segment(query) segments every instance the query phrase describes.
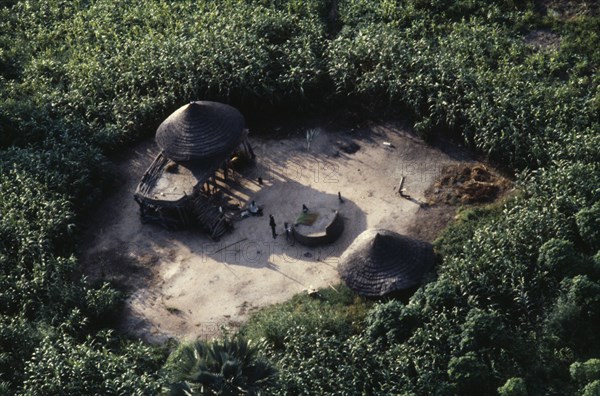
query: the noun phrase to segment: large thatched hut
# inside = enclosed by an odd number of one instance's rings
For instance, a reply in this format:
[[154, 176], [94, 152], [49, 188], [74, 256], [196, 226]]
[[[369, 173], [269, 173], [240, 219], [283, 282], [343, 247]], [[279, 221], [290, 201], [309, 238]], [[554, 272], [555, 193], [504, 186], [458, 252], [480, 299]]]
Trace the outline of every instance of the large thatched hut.
[[342, 280], [353, 290], [359, 294], [371, 297], [376, 297], [412, 289], [420, 284], [424, 275], [433, 268], [435, 256], [431, 244], [384, 229], [369, 229], [360, 234], [341, 256], [338, 271]]
[[170, 229], [175, 229], [192, 226], [198, 226], [206, 231], [212, 238], [217, 238], [230, 228], [230, 224], [222, 209], [213, 195], [218, 189], [216, 174], [219, 169], [223, 169], [223, 178], [227, 178], [228, 165], [234, 155], [244, 155], [254, 159], [254, 154], [248, 140], [248, 132], [243, 115], [236, 109], [226, 104], [206, 101], [196, 101], [183, 106], [170, 115], [157, 129], [156, 142], [161, 151], [141, 179], [134, 196], [140, 207], [142, 221], [156, 223]]

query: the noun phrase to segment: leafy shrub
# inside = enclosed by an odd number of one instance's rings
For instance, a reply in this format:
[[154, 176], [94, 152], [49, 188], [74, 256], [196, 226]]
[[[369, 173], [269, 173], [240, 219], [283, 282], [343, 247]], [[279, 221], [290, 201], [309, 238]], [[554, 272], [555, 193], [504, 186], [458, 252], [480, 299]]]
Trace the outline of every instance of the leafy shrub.
[[469, 395], [479, 395], [488, 393], [490, 374], [490, 370], [474, 352], [469, 352], [462, 356], [452, 358], [449, 363], [448, 368], [448, 375], [451, 381], [457, 384], [460, 394]]
[[600, 380], [595, 380], [584, 387], [582, 391], [582, 396], [596, 396], [600, 395]]
[[513, 341], [503, 322], [503, 320], [497, 312], [487, 312], [477, 308], [470, 310], [462, 327], [462, 331], [460, 345], [462, 351], [481, 351], [488, 348], [502, 348], [507, 349]]
[[32, 323], [22, 316], [14, 316], [0, 315], [0, 382], [2, 382], [11, 390], [4, 393], [8, 395], [12, 393], [22, 381], [24, 376], [25, 358], [31, 356], [38, 342], [41, 337]]
[[600, 359], [593, 358], [588, 360], [584, 362], [577, 362], [573, 363], [570, 367], [570, 373], [573, 380], [581, 386], [592, 382], [600, 379]]
[[409, 338], [412, 332], [420, 322], [419, 311], [413, 307], [407, 307], [401, 302], [396, 300], [392, 300], [382, 304], [376, 304], [369, 312], [365, 321], [366, 322], [365, 335], [370, 342], [377, 342], [382, 350], [385, 350], [387, 346], [399, 344]]
[[526, 385], [525, 381], [521, 378], [517, 377], [512, 377], [514, 378], [509, 378], [506, 382], [502, 387], [498, 388], [498, 394], [501, 396], [527, 396], [528, 394]]
[[[77, 292], [77, 287], [66, 280], [73, 269], [74, 262], [72, 258], [55, 257], [52, 252], [62, 246], [72, 215], [69, 202], [62, 196], [53, 192], [26, 173], [13, 168], [0, 176], [0, 211], [3, 215], [0, 219], [0, 234], [3, 238], [0, 242], [0, 282], [3, 286], [0, 295], [1, 306], [0, 312], [4, 314], [13, 314], [23, 312], [30, 317], [36, 317], [40, 312], [53, 310], [45, 302], [50, 301], [62, 301]], [[21, 280], [16, 283], [15, 278]], [[60, 305], [55, 308], [61, 309]]]
[[89, 318], [90, 324], [93, 328], [104, 328], [116, 325], [119, 315], [115, 315], [116, 312], [120, 312], [124, 299], [123, 294], [117, 290], [111, 287], [110, 283], [103, 283], [99, 288], [86, 290], [85, 303], [84, 305], [86, 318]]
[[67, 335], [52, 336], [44, 338], [34, 352], [25, 369], [25, 379], [23, 383], [23, 395], [72, 395], [76, 394], [101, 395], [120, 395], [124, 394], [139, 395], [155, 394], [159, 387], [156, 374], [158, 367], [157, 363], [161, 357], [152, 352], [151, 348], [136, 344], [132, 344], [121, 350], [110, 348], [109, 345], [114, 344], [111, 333], [101, 333], [96, 340], [89, 338], [81, 344]]
[[577, 226], [580, 234], [588, 246], [592, 251], [596, 251], [600, 250], [600, 201], [589, 208], [585, 208], [579, 211], [576, 215]]
[[241, 328], [241, 334], [250, 339], [256, 340], [265, 339], [273, 347], [277, 349], [283, 347], [286, 335], [294, 328], [303, 327], [312, 329], [316, 332], [323, 332], [327, 334], [334, 334], [341, 337], [346, 337], [353, 333], [358, 332], [365, 316], [368, 305], [367, 301], [356, 296], [354, 292], [342, 285], [338, 285], [335, 290], [331, 289], [319, 289], [319, 298], [311, 297], [305, 294], [296, 296], [287, 302], [264, 308], [252, 316], [248, 323]]
[[170, 355], [165, 367], [170, 384], [170, 394], [174, 395], [205, 394], [225, 395], [259, 394], [261, 389], [273, 383], [276, 377], [277, 372], [267, 361], [260, 357], [259, 352], [262, 348], [261, 344], [254, 344], [240, 337], [226, 338], [209, 343], [202, 341], [181, 344]]
[[545, 330], [559, 339], [578, 353], [586, 355], [587, 351], [596, 350], [600, 345], [595, 335], [595, 330], [600, 324], [600, 285], [584, 275], [579, 275], [573, 278], [567, 278], [561, 282], [560, 294], [555, 305], [548, 315]]
[[[31, 112], [65, 120], [81, 128], [88, 139], [107, 147], [115, 148], [140, 133], [147, 126], [157, 124], [163, 116], [187, 99], [212, 99], [230, 102], [246, 110], [301, 103], [305, 102], [304, 95], [313, 92], [322, 82], [320, 54], [324, 27], [317, 13], [320, 2], [288, 3], [289, 7], [263, 4], [259, 2], [176, 2], [156, 3], [122, 2], [116, 7], [108, 0], [89, 6], [76, 3], [59, 12], [57, 5], [48, 3], [13, 7], [17, 24], [16, 41], [32, 40], [44, 48], [32, 49], [33, 62], [24, 67], [21, 82], [11, 82], [12, 90], [36, 99], [47, 110]], [[43, 26], [30, 38], [21, 29], [28, 25]], [[53, 37], [64, 37], [69, 47], [51, 45]], [[15, 113], [33, 101], [29, 99], [22, 104], [15, 102]], [[47, 18], [55, 22], [49, 29], [43, 24]], [[50, 43], [45, 48], [40, 43]]]
[[541, 246], [538, 261], [541, 266], [548, 272], [550, 276], [560, 279], [569, 274], [573, 275], [579, 273], [581, 260], [577, 252], [573, 243], [569, 241], [556, 239], [551, 239]]
[[274, 387], [268, 389], [269, 394], [279, 395], [296, 394], [371, 394], [376, 393], [385, 371], [378, 363], [376, 353], [362, 339], [354, 337], [347, 338], [334, 335], [328, 335], [310, 328], [297, 327], [290, 330], [286, 336], [283, 351], [274, 357], [280, 370], [280, 379]]

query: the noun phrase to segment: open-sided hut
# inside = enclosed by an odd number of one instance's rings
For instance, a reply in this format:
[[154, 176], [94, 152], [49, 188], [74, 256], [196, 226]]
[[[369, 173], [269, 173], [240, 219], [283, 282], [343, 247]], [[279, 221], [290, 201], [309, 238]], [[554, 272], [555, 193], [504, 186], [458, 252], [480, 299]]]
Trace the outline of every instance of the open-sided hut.
[[420, 284], [424, 274], [433, 268], [435, 257], [431, 244], [384, 229], [369, 229], [359, 235], [341, 256], [338, 271], [342, 280], [353, 290], [359, 294], [371, 297], [378, 297], [388, 294], [408, 290]]
[[211, 194], [217, 189], [216, 174], [219, 169], [223, 169], [226, 178], [229, 161], [238, 152], [253, 158], [254, 154], [248, 140], [248, 133], [243, 115], [236, 109], [226, 104], [206, 101], [196, 101], [181, 107], [160, 124], [157, 130], [156, 141], [161, 150], [142, 178], [136, 190], [134, 197], [139, 204], [142, 221], [156, 223], [170, 229], [175, 229], [192, 226], [198, 226], [205, 230], [211, 237], [217, 238], [231, 228], [229, 221]]

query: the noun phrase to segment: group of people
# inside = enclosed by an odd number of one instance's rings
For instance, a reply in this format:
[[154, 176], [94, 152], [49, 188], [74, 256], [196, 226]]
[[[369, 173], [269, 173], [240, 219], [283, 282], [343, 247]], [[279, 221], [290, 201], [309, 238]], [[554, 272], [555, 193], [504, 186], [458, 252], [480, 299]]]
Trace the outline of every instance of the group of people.
[[[252, 216], [263, 216], [262, 208], [258, 206], [253, 199], [247, 209]], [[271, 229], [272, 233], [273, 239], [276, 239], [278, 234], [276, 232], [276, 225], [274, 217], [271, 213], [269, 216], [269, 225]], [[292, 241], [292, 225], [284, 221], [284, 228], [287, 242]], [[303, 203], [302, 207], [303, 209], [303, 213], [308, 213], [308, 208]]]
[[[292, 231], [292, 225], [287, 222], [284, 222], [284, 229], [286, 237], [286, 241], [290, 242], [293, 241]], [[276, 232], [276, 225], [274, 217], [271, 213], [269, 216], [270, 219], [269, 222], [270, 229], [271, 228], [273, 239], [276, 239], [278, 235]], [[303, 207], [305, 207], [304, 204]]]
[[[293, 225], [292, 225], [284, 221], [284, 228], [287, 242], [293, 241]], [[262, 209], [257, 206], [254, 199], [249, 206], [248, 211], [253, 215], [257, 215], [262, 216]], [[273, 215], [271, 213], [269, 216], [269, 225], [271, 229], [273, 239], [276, 239], [278, 235], [276, 231], [276, 223]], [[309, 209], [304, 203], [302, 206], [302, 213], [308, 213]], [[341, 203], [344, 202], [341, 196], [341, 192], [338, 192], [338, 198]], [[261, 182], [262, 185], [262, 179]]]

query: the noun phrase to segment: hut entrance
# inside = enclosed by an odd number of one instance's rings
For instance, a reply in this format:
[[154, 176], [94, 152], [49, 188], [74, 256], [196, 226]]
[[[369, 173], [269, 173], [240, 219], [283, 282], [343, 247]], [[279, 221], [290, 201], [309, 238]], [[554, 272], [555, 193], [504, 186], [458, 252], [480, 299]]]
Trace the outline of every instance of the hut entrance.
[[243, 158], [254, 159], [254, 153], [250, 144], [244, 118], [238, 110], [222, 103], [201, 101], [190, 103], [178, 109], [159, 126], [156, 136], [156, 141], [161, 151], [144, 174], [133, 197], [139, 205], [142, 222], [158, 224], [169, 229], [176, 229], [198, 227], [207, 233], [212, 239], [217, 239], [232, 228], [232, 224], [223, 208], [225, 204], [216, 182], [217, 171], [222, 170], [225, 181], [233, 158]]

